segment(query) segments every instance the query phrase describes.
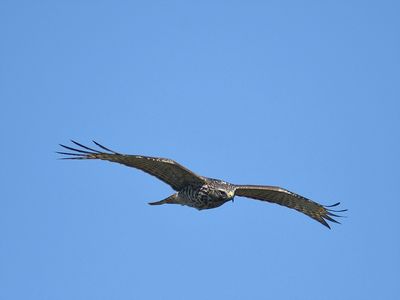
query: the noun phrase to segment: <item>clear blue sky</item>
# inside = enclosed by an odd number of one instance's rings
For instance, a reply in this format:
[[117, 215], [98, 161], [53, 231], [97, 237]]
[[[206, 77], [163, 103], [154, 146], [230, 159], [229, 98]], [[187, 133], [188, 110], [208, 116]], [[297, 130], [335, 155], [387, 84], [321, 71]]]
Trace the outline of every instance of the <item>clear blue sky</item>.
[[[0, 299], [27, 299], [320, 299], [396, 299], [400, 292], [399, 178], [400, 158], [400, 5], [393, 1], [0, 1], [0, 71], [1, 189], [0, 212]], [[276, 205], [240, 198], [217, 209], [201, 212], [185, 207], [168, 205], [152, 207], [145, 203], [162, 199], [172, 192], [167, 185], [140, 171], [101, 161], [57, 161], [58, 143], [67, 143], [71, 138], [87, 144], [94, 139], [120, 152], [173, 158], [200, 174], [237, 183], [278, 185], [325, 204], [341, 201], [349, 216], [330, 230], [302, 214]]]

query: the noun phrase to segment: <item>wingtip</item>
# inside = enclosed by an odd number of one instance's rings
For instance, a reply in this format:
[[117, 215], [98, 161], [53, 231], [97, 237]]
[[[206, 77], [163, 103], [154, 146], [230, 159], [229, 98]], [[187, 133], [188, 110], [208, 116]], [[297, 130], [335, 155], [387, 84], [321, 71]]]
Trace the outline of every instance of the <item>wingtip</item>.
[[327, 209], [326, 208], [327, 211], [332, 212], [345, 212], [349, 210], [347, 209], [337, 210]]
[[340, 205], [340, 202], [337, 202], [337, 203], [330, 205], [323, 205], [326, 207], [334, 207]]
[[120, 155], [121, 154], [104, 146], [94, 140], [92, 140], [93, 143], [104, 150], [111, 152], [111, 153]]
[[338, 224], [342, 224], [340, 222], [334, 219], [328, 215], [325, 215], [324, 218], [325, 219], [331, 222], [337, 223]]
[[329, 224], [323, 219], [318, 221], [320, 222], [320, 223], [330, 230], [331, 230], [331, 228]]
[[328, 211], [327, 214], [328, 215], [334, 217], [346, 218], [346, 216], [339, 215], [332, 213]]

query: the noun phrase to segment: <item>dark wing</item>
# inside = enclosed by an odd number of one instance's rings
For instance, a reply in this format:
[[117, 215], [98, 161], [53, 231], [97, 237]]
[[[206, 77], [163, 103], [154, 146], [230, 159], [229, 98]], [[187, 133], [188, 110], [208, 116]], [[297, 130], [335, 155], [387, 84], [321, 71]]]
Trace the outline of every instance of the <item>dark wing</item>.
[[332, 213], [333, 212], [342, 212], [347, 210], [332, 210], [328, 208], [339, 205], [339, 203], [329, 206], [324, 206], [302, 196], [279, 187], [271, 186], [243, 185], [237, 185], [235, 193], [236, 196], [241, 196], [274, 203], [294, 209], [305, 214], [326, 226], [326, 227], [330, 228], [326, 220], [337, 223], [340, 223], [331, 217], [342, 217]]
[[94, 141], [93, 142], [104, 151], [99, 151], [88, 147], [74, 141], [71, 141], [81, 149], [74, 148], [60, 144], [62, 147], [74, 152], [58, 152], [56, 153], [69, 156], [62, 159], [99, 159], [119, 163], [127, 166], [136, 168], [156, 177], [161, 180], [170, 185], [174, 190], [178, 191], [188, 184], [197, 185], [201, 185], [204, 183], [204, 179], [171, 159], [133, 155], [127, 155], [118, 153], [107, 148]]

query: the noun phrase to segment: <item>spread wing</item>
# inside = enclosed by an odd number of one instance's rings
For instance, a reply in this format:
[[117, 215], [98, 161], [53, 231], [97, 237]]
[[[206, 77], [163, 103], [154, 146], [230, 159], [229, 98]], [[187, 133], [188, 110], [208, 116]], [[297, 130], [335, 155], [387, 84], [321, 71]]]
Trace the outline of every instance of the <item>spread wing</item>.
[[342, 217], [333, 213], [334, 212], [342, 212], [347, 210], [333, 210], [329, 208], [339, 205], [340, 203], [328, 206], [321, 205], [311, 200], [282, 188], [273, 186], [242, 185], [236, 185], [235, 196], [241, 196], [274, 203], [291, 208], [303, 213], [319, 222], [330, 229], [330, 227], [327, 222], [328, 221], [340, 223], [331, 217]]
[[60, 154], [68, 156], [62, 159], [100, 159], [118, 163], [139, 169], [163, 181], [171, 186], [174, 190], [178, 191], [188, 184], [197, 185], [201, 185], [204, 183], [204, 179], [178, 163], [170, 159], [135, 155], [127, 155], [118, 153], [107, 148], [94, 141], [93, 141], [102, 151], [90, 148], [81, 144], [71, 140], [79, 149], [59, 144], [64, 148], [73, 152], [56, 152]]

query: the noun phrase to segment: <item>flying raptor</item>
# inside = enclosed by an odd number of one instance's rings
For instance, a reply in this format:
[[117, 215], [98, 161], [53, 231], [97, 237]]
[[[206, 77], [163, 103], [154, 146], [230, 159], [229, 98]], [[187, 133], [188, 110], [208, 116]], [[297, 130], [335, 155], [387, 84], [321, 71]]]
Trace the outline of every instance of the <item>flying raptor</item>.
[[122, 154], [109, 149], [94, 141], [94, 144], [99, 147], [99, 150], [87, 147], [75, 141], [71, 140], [78, 148], [75, 148], [60, 144], [64, 148], [73, 152], [57, 152], [58, 154], [67, 155], [61, 159], [96, 159], [105, 160], [122, 164], [131, 167], [139, 169], [161, 180], [171, 186], [176, 192], [170, 196], [160, 201], [148, 203], [151, 205], [172, 204], [178, 204], [193, 207], [199, 210], [216, 208], [231, 200], [236, 196], [246, 197], [277, 204], [291, 208], [305, 214], [329, 228], [328, 221], [340, 223], [332, 217], [342, 217], [333, 213], [336, 212], [343, 212], [347, 209], [339, 210], [333, 210], [332, 207], [338, 206], [340, 202], [329, 206], [325, 206], [285, 189], [276, 186], [244, 185], [238, 185], [229, 183], [221, 180], [204, 177], [198, 175], [171, 159], [164, 158]]

